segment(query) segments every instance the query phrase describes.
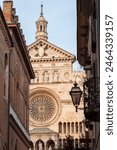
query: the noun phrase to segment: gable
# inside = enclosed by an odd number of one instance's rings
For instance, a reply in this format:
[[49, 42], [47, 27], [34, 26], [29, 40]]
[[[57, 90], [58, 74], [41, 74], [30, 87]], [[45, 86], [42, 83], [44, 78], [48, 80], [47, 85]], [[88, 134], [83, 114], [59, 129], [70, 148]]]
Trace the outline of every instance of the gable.
[[72, 54], [52, 44], [46, 41], [42, 40], [39, 40], [35, 42], [30, 45], [29, 45], [28, 49], [30, 57], [31, 57], [31, 61], [36, 61], [34, 60], [43, 61], [53, 61], [55, 60], [58, 61], [56, 60], [60, 61], [64, 60], [68, 61], [68, 60], [72, 62], [75, 60], [75, 56]]

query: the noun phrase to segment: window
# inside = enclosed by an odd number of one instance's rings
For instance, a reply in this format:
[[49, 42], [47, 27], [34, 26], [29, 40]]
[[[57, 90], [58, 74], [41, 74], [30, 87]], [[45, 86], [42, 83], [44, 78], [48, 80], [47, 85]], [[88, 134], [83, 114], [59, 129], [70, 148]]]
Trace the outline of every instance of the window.
[[59, 125], [59, 133], [62, 133], [62, 123], [60, 121], [58, 127]]
[[4, 69], [4, 73], [5, 75], [4, 78], [5, 76], [4, 81], [4, 95], [7, 99], [8, 97], [8, 57], [6, 52], [5, 56]]
[[40, 25], [40, 31], [42, 31], [42, 25]]
[[74, 123], [72, 121], [71, 126], [71, 133], [74, 133]]
[[66, 123], [64, 121], [63, 126], [63, 132], [66, 133]]
[[79, 125], [79, 130], [81, 134], [82, 132], [82, 122], [80, 122]]
[[76, 133], [78, 133], [78, 121], [77, 123], [76, 121], [75, 126]]
[[68, 133], [70, 133], [70, 123], [68, 121], [67, 126]]

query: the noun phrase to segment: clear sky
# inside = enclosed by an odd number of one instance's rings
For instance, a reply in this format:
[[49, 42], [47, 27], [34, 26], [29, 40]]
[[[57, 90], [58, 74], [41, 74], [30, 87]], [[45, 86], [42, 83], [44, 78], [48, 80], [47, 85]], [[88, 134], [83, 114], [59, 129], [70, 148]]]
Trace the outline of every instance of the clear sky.
[[[35, 41], [36, 25], [35, 23], [39, 17], [40, 16], [41, 2], [43, 2], [43, 10], [45, 19], [48, 21], [48, 25], [47, 29], [48, 33], [48, 41], [53, 44], [56, 45], [73, 54], [76, 56], [76, 0], [13, 0], [13, 7], [16, 8], [16, 13], [19, 17], [19, 21], [21, 24], [21, 28], [23, 29], [23, 33], [24, 33], [27, 45], [29, 45]], [[0, 2], [1, 8], [2, 6], [3, 0], [1, 0]]]

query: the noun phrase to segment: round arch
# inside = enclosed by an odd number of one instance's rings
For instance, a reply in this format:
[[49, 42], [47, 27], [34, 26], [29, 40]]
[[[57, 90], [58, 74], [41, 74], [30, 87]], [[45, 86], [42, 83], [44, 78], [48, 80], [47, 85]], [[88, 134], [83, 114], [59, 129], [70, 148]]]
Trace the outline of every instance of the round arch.
[[55, 142], [51, 139], [49, 139], [46, 144], [46, 150], [54, 150], [55, 148]]
[[44, 150], [45, 148], [44, 142], [40, 139], [36, 141], [35, 146], [35, 150]]

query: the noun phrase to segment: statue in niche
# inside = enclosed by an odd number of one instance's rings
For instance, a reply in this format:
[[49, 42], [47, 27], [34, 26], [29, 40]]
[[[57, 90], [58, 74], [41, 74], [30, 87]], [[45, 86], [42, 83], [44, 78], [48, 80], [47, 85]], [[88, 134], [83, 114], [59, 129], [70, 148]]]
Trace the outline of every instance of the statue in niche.
[[69, 80], [70, 74], [67, 72], [64, 73], [64, 78], [65, 80]]
[[48, 71], [45, 71], [43, 74], [43, 82], [49, 82], [49, 75]]
[[43, 150], [43, 147], [41, 142], [39, 142], [39, 146], [38, 144], [39, 148], [39, 150]]
[[35, 83], [38, 83], [39, 81], [39, 71], [35, 71]]
[[58, 82], [59, 80], [59, 72], [58, 71], [54, 71], [53, 74], [53, 80], [54, 82]]

